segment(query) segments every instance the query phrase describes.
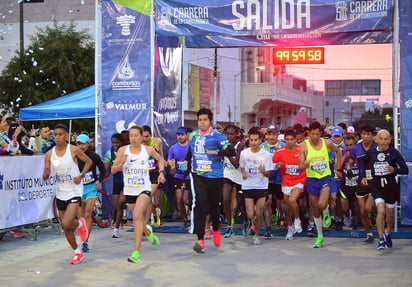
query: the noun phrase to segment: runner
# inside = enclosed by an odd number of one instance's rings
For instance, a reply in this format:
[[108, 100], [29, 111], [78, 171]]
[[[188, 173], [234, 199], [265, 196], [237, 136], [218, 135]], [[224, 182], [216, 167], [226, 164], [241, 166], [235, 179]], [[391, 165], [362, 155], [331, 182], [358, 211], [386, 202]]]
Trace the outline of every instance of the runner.
[[[396, 175], [405, 175], [409, 172], [408, 167], [399, 151], [394, 148], [389, 146], [391, 139], [389, 131], [385, 129], [380, 129], [376, 135], [377, 147], [369, 149], [366, 153], [365, 160], [365, 169], [362, 175], [362, 184], [367, 185], [371, 185], [373, 195], [377, 209], [376, 225], [379, 236], [378, 250], [388, 248], [392, 248], [392, 244], [391, 233], [394, 221], [394, 208], [399, 194], [400, 188]], [[369, 170], [372, 178], [368, 181], [368, 172]], [[386, 228], [384, 231], [385, 225], [386, 221]]]
[[298, 199], [301, 193], [303, 193], [306, 180], [306, 172], [303, 170], [299, 170], [299, 161], [300, 151], [299, 147], [296, 143], [296, 138], [295, 131], [291, 130], [285, 130], [285, 138], [286, 146], [283, 147], [277, 150], [272, 159], [276, 166], [280, 170], [282, 178], [282, 191], [284, 194], [284, 198], [286, 205], [286, 213], [288, 225], [288, 232], [285, 239], [288, 240], [293, 240], [293, 235], [296, 233], [301, 233], [302, 229], [301, 220], [299, 214], [299, 210]]
[[248, 133], [249, 135], [249, 145], [250, 147], [242, 151], [240, 155], [240, 163], [243, 179], [242, 188], [245, 198], [245, 202], [249, 225], [248, 231], [254, 230], [253, 239], [253, 245], [260, 245], [259, 233], [263, 222], [263, 211], [268, 190], [270, 171], [273, 170], [272, 158], [271, 153], [260, 147], [262, 139], [262, 133], [256, 128], [251, 128]]
[[135, 248], [128, 260], [130, 262], [137, 263], [140, 259], [140, 250], [143, 232], [154, 247], [160, 244], [158, 237], [153, 234], [151, 226], [147, 225], [149, 213], [147, 212], [151, 204], [151, 185], [149, 173], [150, 164], [149, 161], [150, 156], [159, 162], [159, 175], [157, 181], [161, 183], [165, 183], [164, 170], [164, 161], [160, 155], [152, 148], [142, 144], [143, 127], [138, 126], [132, 126], [129, 131], [130, 144], [119, 149], [117, 157], [112, 167], [113, 174], [123, 169], [124, 189], [124, 193], [126, 200], [133, 214]]
[[[69, 135], [67, 127], [61, 124], [57, 124], [54, 129], [54, 133], [55, 146], [46, 153], [45, 158], [45, 163], [43, 179], [47, 179], [51, 176], [51, 171], [54, 171], [56, 178], [56, 203], [59, 215], [66, 239], [74, 251], [74, 256], [70, 263], [77, 264], [83, 259], [84, 255], [78, 247], [74, 233], [76, 228], [80, 236], [80, 241], [85, 242], [88, 237], [88, 231], [87, 224], [84, 218], [75, 219], [80, 205], [83, 192], [82, 178], [84, 178], [86, 173], [92, 166], [92, 160], [83, 153], [78, 147], [68, 144]], [[77, 163], [79, 159], [85, 163], [81, 174]]]
[[[92, 160], [92, 166], [86, 173], [82, 180], [83, 186], [82, 207], [81, 213], [85, 219], [87, 224], [88, 232], [88, 237], [82, 244], [82, 251], [86, 252], [90, 251], [88, 244], [88, 240], [90, 236], [92, 228], [92, 214], [95, 204], [98, 193], [97, 190], [101, 189], [101, 183], [105, 177], [106, 169], [104, 164], [101, 159], [99, 155], [94, 152], [90, 149], [90, 138], [86, 134], [82, 134], [76, 137], [76, 144], [80, 149], [83, 152]], [[85, 163], [79, 159], [78, 164], [80, 170], [83, 170]]]
[[221, 238], [219, 229], [220, 221], [220, 211], [219, 202], [221, 198], [223, 185], [223, 156], [235, 156], [236, 154], [234, 149], [224, 135], [213, 129], [212, 124], [213, 118], [213, 114], [209, 109], [201, 108], [197, 114], [198, 125], [199, 129], [191, 133], [189, 137], [189, 150], [185, 160], [185, 165], [191, 160], [191, 177], [193, 200], [194, 232], [197, 236], [197, 240], [193, 246], [193, 250], [198, 253], [205, 253], [205, 247], [204, 236], [205, 232], [206, 216], [210, 214], [213, 227], [213, 240], [216, 247], [220, 246], [221, 242]]
[[[331, 142], [322, 138], [321, 139], [322, 129], [320, 123], [316, 121], [309, 124], [309, 139], [302, 143], [300, 147], [300, 161], [299, 166], [301, 170], [306, 169], [307, 181], [306, 179], [307, 190], [313, 211], [314, 219], [318, 235], [317, 239], [313, 246], [315, 248], [321, 248], [324, 241], [323, 234], [323, 225], [330, 225], [331, 218], [327, 211], [327, 209], [330, 191], [331, 177], [331, 172], [329, 162], [328, 150], [336, 151], [336, 166], [341, 167], [341, 150]], [[338, 176], [341, 176], [341, 170], [337, 169]], [[321, 215], [323, 209], [323, 224]]]

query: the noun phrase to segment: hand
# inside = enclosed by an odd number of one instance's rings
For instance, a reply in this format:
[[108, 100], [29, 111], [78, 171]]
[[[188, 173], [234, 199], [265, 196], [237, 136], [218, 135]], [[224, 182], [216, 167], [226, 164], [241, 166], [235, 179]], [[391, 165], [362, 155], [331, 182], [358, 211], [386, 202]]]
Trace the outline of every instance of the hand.
[[82, 176], [80, 175], [78, 176], [73, 178], [73, 182], [76, 184], [80, 184], [82, 180]]
[[98, 181], [95, 182], [96, 190], [100, 190], [101, 189], [101, 185], [100, 181], [96, 180]]
[[368, 185], [368, 182], [366, 178], [362, 178], [361, 183], [361, 184], [365, 186]]
[[164, 172], [160, 172], [158, 178], [158, 183], [165, 183], [166, 181], [165, 177], [163, 173]]
[[206, 150], [206, 153], [210, 155], [218, 155], [218, 150]]

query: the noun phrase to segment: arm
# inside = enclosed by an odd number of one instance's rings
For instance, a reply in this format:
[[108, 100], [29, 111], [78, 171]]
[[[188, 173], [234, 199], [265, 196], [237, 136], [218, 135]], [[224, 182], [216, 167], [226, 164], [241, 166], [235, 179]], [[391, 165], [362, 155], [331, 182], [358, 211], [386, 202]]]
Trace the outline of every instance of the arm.
[[44, 158], [45, 164], [44, 166], [43, 179], [48, 179], [50, 176], [50, 162], [51, 154], [51, 150], [47, 152]]
[[342, 163], [342, 153], [340, 149], [331, 142], [327, 142], [328, 148], [332, 151], [336, 153], [335, 171], [339, 178], [342, 178], [342, 173], [341, 169]]
[[81, 170], [81, 174], [73, 179], [74, 183], [76, 184], [80, 184], [82, 179], [87, 172], [91, 169], [93, 163], [91, 159], [84, 153], [78, 148], [75, 146], [70, 145], [71, 151], [75, 158], [77, 158], [84, 162], [84, 166], [82, 172]]
[[302, 142], [304, 143], [301, 143], [300, 148], [299, 167], [300, 170], [304, 170], [308, 167], [308, 163], [304, 162], [306, 161], [307, 153], [307, 149], [306, 142]]
[[158, 161], [159, 169], [159, 174], [158, 181], [159, 183], [163, 183], [166, 181], [164, 172], [165, 166], [165, 162], [163, 158], [157, 151], [150, 147], [146, 147], [148, 154]]
[[127, 155], [125, 153], [126, 146], [123, 146], [118, 150], [116, 159], [114, 161], [111, 167], [111, 173], [113, 174], [119, 172], [122, 168], [127, 159]]
[[229, 160], [233, 166], [237, 169], [239, 166], [239, 164], [240, 154], [244, 147], [245, 146], [241, 143], [240, 142], [236, 151], [236, 156], [234, 157], [228, 157]]

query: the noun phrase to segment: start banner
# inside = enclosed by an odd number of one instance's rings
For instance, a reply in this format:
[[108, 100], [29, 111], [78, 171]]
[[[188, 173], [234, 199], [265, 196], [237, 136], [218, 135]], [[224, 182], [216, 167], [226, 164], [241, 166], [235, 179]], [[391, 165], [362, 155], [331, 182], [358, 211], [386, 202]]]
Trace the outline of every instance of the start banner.
[[9, 228], [34, 223], [55, 217], [54, 215], [53, 202], [55, 194], [55, 177], [53, 176], [46, 180], [42, 178], [44, 167], [44, 155], [34, 155], [32, 156], [6, 156], [0, 157], [0, 229]]
[[210, 0], [206, 2], [202, 0], [156, 0], [156, 34], [167, 36], [185, 36], [186, 47], [241, 46], [291, 45], [295, 46], [310, 45], [375, 43], [391, 42], [392, 38], [392, 29], [394, 5], [392, 0]]

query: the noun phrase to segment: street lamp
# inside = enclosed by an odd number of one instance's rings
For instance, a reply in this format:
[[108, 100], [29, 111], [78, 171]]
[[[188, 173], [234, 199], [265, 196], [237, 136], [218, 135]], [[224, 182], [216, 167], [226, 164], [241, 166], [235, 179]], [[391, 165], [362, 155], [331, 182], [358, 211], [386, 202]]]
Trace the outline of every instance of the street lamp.
[[[237, 77], [250, 70], [254, 68], [257, 71], [265, 70], [266, 67], [264, 66], [258, 66], [254, 67], [250, 67], [246, 69], [241, 71], [238, 73], [234, 75], [234, 119], [233, 121], [236, 126], [237, 124], [237, 116], [236, 118], [237, 112]], [[241, 85], [242, 81], [241, 79], [239, 86], [240, 86], [239, 93], [239, 98], [240, 100], [241, 92]], [[242, 77], [241, 78], [242, 80]]]

